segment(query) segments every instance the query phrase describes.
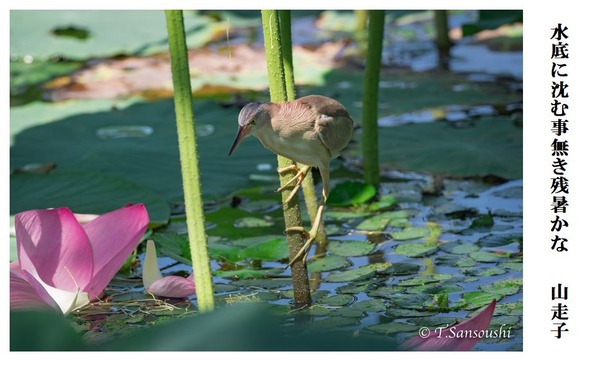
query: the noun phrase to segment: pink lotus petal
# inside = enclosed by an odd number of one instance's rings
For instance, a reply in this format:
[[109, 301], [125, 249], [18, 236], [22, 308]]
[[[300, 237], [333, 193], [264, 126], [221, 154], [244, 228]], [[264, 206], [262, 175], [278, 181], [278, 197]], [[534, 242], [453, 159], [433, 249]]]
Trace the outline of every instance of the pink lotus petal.
[[95, 214], [82, 214], [74, 213], [74, 215], [79, 223], [82, 225], [91, 221], [99, 217], [99, 215]]
[[407, 349], [426, 351], [466, 351], [471, 350], [481, 337], [487, 330], [488, 330], [496, 304], [496, 300], [493, 300], [489, 306], [473, 317], [465, 321], [444, 329], [432, 329], [427, 336], [423, 337], [419, 336], [413, 338], [404, 343], [403, 347]]
[[192, 277], [186, 278], [178, 276], [167, 276], [153, 282], [146, 290], [147, 292], [157, 296], [175, 298], [184, 298], [195, 293], [195, 284]]
[[58, 208], [58, 209], [26, 211], [15, 215], [15, 230], [19, 261], [21, 268], [38, 277], [46, 284], [64, 290], [75, 290], [79, 287], [88, 284], [92, 276], [93, 266], [92, 247], [85, 232], [72, 213], [68, 208]]
[[[34, 308], [51, 309], [61, 311], [57, 304], [46, 291], [42, 285], [32, 276], [26, 271], [21, 271], [18, 267], [18, 263], [11, 263], [10, 280], [10, 310], [21, 309], [36, 309]], [[13, 264], [17, 265], [16, 270], [13, 271]]]
[[100, 298], [105, 288], [138, 244], [146, 229], [149, 222], [149, 217], [144, 204], [130, 205], [105, 214], [85, 224], [83, 228], [92, 246], [94, 262], [94, 268], [90, 283], [82, 286], [91, 300]]

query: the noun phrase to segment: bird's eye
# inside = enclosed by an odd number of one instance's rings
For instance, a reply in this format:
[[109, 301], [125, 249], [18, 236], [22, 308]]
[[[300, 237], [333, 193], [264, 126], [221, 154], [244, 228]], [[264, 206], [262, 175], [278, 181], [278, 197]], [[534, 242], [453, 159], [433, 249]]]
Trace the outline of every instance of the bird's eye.
[[249, 124], [252, 126], [255, 125], [256, 121], [255, 119], [252, 119]]

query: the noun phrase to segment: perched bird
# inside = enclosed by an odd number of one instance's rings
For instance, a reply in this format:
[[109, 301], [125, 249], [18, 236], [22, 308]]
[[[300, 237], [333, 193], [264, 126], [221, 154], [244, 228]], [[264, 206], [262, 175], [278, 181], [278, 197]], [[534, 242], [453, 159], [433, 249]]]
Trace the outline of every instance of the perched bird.
[[238, 116], [239, 129], [229, 152], [230, 156], [248, 134], [256, 136], [264, 147], [275, 153], [305, 165], [301, 170], [295, 165], [277, 171], [281, 173], [291, 170], [296, 172], [294, 178], [279, 188], [280, 191], [297, 181], [290, 195], [284, 202], [288, 202], [296, 193], [310, 167], [318, 168], [322, 179], [323, 187], [323, 198], [312, 227], [308, 233], [303, 227], [290, 227], [285, 231], [303, 231], [309, 238], [304, 246], [289, 264], [295, 262], [301, 255], [306, 260], [305, 254], [315, 238], [321, 221], [325, 202], [329, 193], [329, 164], [351, 140], [353, 132], [353, 120], [343, 105], [334, 99], [319, 95], [310, 95], [289, 102], [279, 103], [264, 103], [252, 102], [243, 107]]

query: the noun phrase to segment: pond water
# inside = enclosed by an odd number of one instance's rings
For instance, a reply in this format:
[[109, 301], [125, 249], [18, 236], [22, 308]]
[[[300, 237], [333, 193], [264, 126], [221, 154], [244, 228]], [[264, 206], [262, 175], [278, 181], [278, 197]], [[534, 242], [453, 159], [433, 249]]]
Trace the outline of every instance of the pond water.
[[[495, 185], [472, 181], [446, 180], [439, 194], [424, 195], [424, 176], [415, 175], [413, 180], [384, 182], [379, 209], [367, 211], [363, 208], [327, 208], [326, 224], [329, 240], [325, 253], [316, 256], [314, 246], [308, 263], [314, 306], [299, 310], [294, 309], [290, 272], [284, 259], [287, 248], [284, 237], [265, 233], [283, 229], [279, 207], [273, 207], [274, 195], [267, 187], [238, 194], [240, 204], [215, 204], [207, 214], [209, 241], [218, 307], [237, 302], [266, 302], [281, 309], [283, 323], [293, 321], [301, 313], [306, 329], [319, 331], [347, 329], [367, 334], [386, 335], [397, 339], [399, 345], [423, 327], [433, 329], [449, 326], [468, 317], [496, 299], [498, 303], [490, 329], [505, 330], [498, 339], [481, 339], [475, 350], [522, 350], [522, 181], [517, 180]], [[163, 315], [191, 315], [190, 305], [195, 300], [169, 300], [168, 305], [185, 310], [171, 310], [144, 295], [138, 266], [134, 266], [129, 278], [117, 278], [108, 293], [122, 297], [114, 303], [113, 312], [122, 313], [118, 306], [135, 304], [128, 309], [131, 316], [144, 312]], [[154, 233], [163, 274], [189, 275], [191, 268], [186, 252], [185, 224], [175, 223], [168, 228]], [[88, 308], [79, 313], [85, 317], [92, 310]], [[236, 223], [221, 217], [227, 213]], [[151, 307], [144, 308], [145, 300]]]
[[[484, 182], [483, 174], [517, 178], [520, 164], [522, 113], [522, 51], [492, 51], [488, 44], [467, 39], [455, 41], [448, 73], [437, 72], [437, 51], [431, 35], [430, 17], [415, 15], [411, 19], [399, 18], [385, 30], [379, 121], [382, 163], [386, 166], [378, 200], [369, 205], [349, 207], [327, 206], [324, 222], [329, 242], [325, 248], [311, 248], [308, 265], [314, 305], [307, 309], [295, 310], [279, 194], [273, 193], [278, 181], [271, 157], [259, 145], [246, 144], [237, 159], [223, 160], [232, 138], [224, 129], [235, 129], [237, 112], [231, 112], [226, 104], [196, 100], [197, 136], [202, 138], [203, 191], [218, 200], [206, 201], [206, 222], [217, 306], [223, 307], [235, 302], [264, 302], [274, 309], [284, 324], [294, 323], [300, 315], [307, 330], [346, 330], [394, 338], [399, 345], [423, 327], [434, 329], [463, 321], [496, 299], [498, 303], [491, 328], [510, 330], [505, 336], [478, 342], [476, 350], [522, 350], [523, 301], [522, 284], [522, 180]], [[112, 181], [108, 190], [82, 175], [82, 167], [91, 178], [108, 172], [125, 177], [137, 186], [130, 190], [137, 196], [148, 187], [154, 200], [160, 194], [161, 218], [156, 218], [158, 207], [149, 207], [159, 227], [148, 237], [156, 241], [162, 273], [188, 276], [191, 270], [185, 215], [173, 199], [181, 199], [178, 161], [171, 106], [151, 101], [118, 111], [113, 101], [101, 116], [67, 114], [68, 122], [32, 110], [56, 111], [60, 104], [26, 104], [32, 101], [51, 100], [64, 81], [81, 69], [97, 76], [121, 75], [116, 85], [129, 87], [119, 97], [157, 89], [150, 81], [158, 81], [159, 93], [170, 80], [168, 64], [152, 56], [102, 60], [109, 55], [93, 52], [92, 60], [69, 61], [67, 56], [42, 62], [20, 54], [11, 57], [11, 123], [22, 122], [20, 138], [11, 149], [11, 166], [42, 161], [57, 162], [61, 172], [52, 176], [11, 176], [11, 205], [16, 211], [67, 204], [77, 210], [77, 201], [65, 200], [65, 189], [88, 181], [95, 192], [110, 193], [109, 202], [122, 202]], [[144, 293], [141, 276], [142, 253], [122, 270], [107, 289], [108, 301], [89, 305], [73, 314], [88, 342], [98, 343], [169, 319], [196, 315], [194, 296], [187, 300], [156, 299]], [[363, 69], [352, 70], [357, 45], [344, 45], [337, 54], [344, 58], [349, 70], [331, 69], [312, 60], [295, 70], [320, 69], [299, 92], [336, 95], [358, 120], [361, 116]], [[353, 13], [327, 12], [293, 19], [294, 44], [314, 48], [352, 36]], [[196, 51], [197, 58], [240, 46], [252, 48], [249, 64], [262, 60], [260, 22], [256, 19], [230, 30], [231, 35]], [[82, 99], [102, 97], [103, 88], [120, 91], [102, 77], [79, 77], [78, 89], [70, 90], [70, 106], [88, 102]], [[245, 86], [240, 81], [254, 78], [253, 67], [242, 77], [208, 78], [211, 85], [226, 86], [228, 99], [237, 102], [239, 90], [263, 90], [264, 82]], [[362, 176], [350, 164], [360, 148], [350, 144], [344, 168], [333, 162], [333, 184]], [[33, 138], [42, 133], [51, 140], [70, 139], [65, 131], [90, 131], [89, 144], [77, 148]], [[45, 181], [37, 187], [64, 196], [58, 200], [24, 185], [47, 179], [57, 184], [60, 178], [68, 184], [50, 188]], [[451, 13], [450, 27], [477, 20], [476, 12]], [[476, 179], [464, 180], [405, 172], [420, 170]], [[463, 167], [449, 169], [457, 161], [467, 161], [467, 165], [482, 166], [477, 173]], [[80, 150], [99, 158], [82, 166]], [[37, 130], [28, 118], [49, 117]], [[214, 190], [242, 188], [226, 197]], [[28, 77], [36, 68], [46, 73], [32, 81]], [[191, 72], [200, 92], [201, 72]], [[36, 194], [31, 201], [16, 205], [29, 194]], [[505, 163], [515, 170], [492, 170]], [[92, 191], [78, 188], [72, 198]], [[40, 199], [50, 198], [54, 204], [39, 204]], [[158, 68], [150, 77], [143, 72]], [[46, 145], [43, 151], [29, 145]], [[257, 68], [264, 77], [262, 61]], [[64, 158], [71, 149], [75, 157]], [[89, 95], [73, 94], [81, 89]], [[105, 156], [110, 144], [111, 158]], [[441, 137], [452, 133], [453, 140]], [[53, 78], [58, 82], [41, 84]]]

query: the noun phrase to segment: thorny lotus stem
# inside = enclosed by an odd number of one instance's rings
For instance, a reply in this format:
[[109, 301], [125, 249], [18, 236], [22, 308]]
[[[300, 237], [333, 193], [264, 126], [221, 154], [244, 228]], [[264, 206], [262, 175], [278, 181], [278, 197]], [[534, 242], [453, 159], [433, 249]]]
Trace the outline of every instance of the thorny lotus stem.
[[434, 10], [434, 16], [436, 35], [436, 43], [438, 50], [439, 62], [439, 66], [441, 69], [448, 70], [449, 68], [449, 55], [451, 44], [451, 42], [448, 31], [448, 11], [444, 10]]
[[[283, 55], [283, 62], [287, 100], [295, 100], [295, 87], [293, 67], [293, 57], [291, 31], [291, 11], [287, 10], [279, 10], [281, 34], [281, 43]], [[302, 182], [302, 190], [308, 214], [312, 225], [315, 221], [319, 204], [314, 184], [312, 172], [309, 169], [305, 178]], [[327, 243], [327, 238], [323, 226], [322, 220], [316, 239], [316, 242], [319, 247], [324, 247]], [[298, 167], [302, 169], [302, 164], [298, 163]]]
[[214, 307], [213, 286], [204, 223], [205, 222], [201, 192], [200, 172], [197, 154], [196, 136], [192, 105], [192, 99], [186, 41], [182, 11], [165, 11], [166, 15], [168, 36], [174, 92], [174, 99], [182, 175], [184, 198], [192, 264], [199, 311], [204, 312], [212, 311]]
[[364, 84], [363, 107], [363, 116], [363, 160], [365, 181], [368, 183], [378, 187], [380, 182], [379, 167], [378, 138], [378, 99], [381, 59], [385, 15], [385, 11], [381, 10], [369, 10], [368, 44], [366, 66]]
[[[270, 94], [272, 102], [283, 102], [288, 100], [281, 37], [281, 31], [278, 11], [270, 10], [261, 10], [265, 50]], [[303, 261], [296, 261], [291, 267], [295, 303], [297, 307], [307, 306], [311, 304], [311, 297], [307, 270]], [[302, 221], [298, 198], [294, 197], [288, 202], [283, 204], [284, 219], [286, 228], [302, 226]], [[294, 257], [304, 244], [305, 240], [304, 235], [300, 232], [289, 232], [287, 236], [290, 259]], [[278, 155], [278, 165], [280, 169], [284, 168], [292, 164], [291, 160]], [[294, 172], [290, 172], [280, 175], [281, 186], [293, 178]], [[282, 202], [289, 197], [291, 190], [285, 188], [282, 192]]]
[[355, 17], [354, 34], [355, 41], [358, 43], [359, 53], [361, 56], [365, 54], [367, 49], [367, 45], [368, 31], [367, 32], [369, 11], [367, 10], [355, 10], [354, 13]]

